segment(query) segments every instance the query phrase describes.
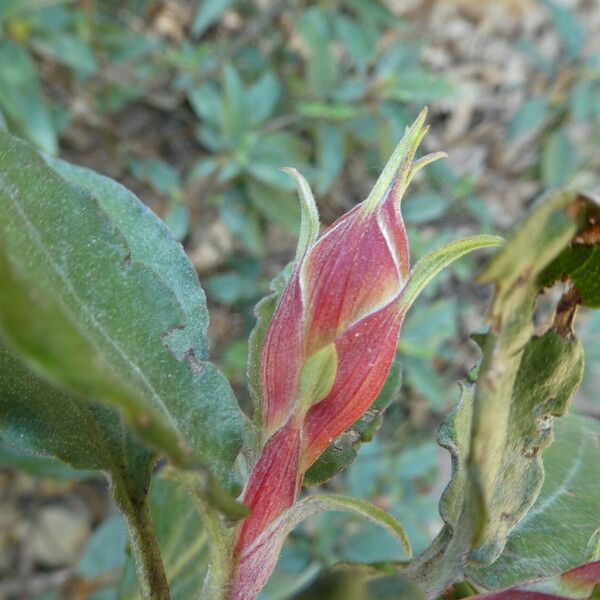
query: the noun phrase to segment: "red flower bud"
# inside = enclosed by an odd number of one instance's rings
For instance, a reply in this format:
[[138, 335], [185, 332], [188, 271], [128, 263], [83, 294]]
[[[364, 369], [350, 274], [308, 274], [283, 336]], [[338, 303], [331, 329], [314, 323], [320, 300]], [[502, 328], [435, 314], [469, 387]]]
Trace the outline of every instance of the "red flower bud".
[[409, 255], [407, 237], [400, 210], [400, 200], [414, 172], [439, 155], [412, 162], [416, 149], [426, 130], [423, 112], [400, 144], [369, 197], [337, 221], [317, 240], [305, 239], [292, 275], [280, 299], [264, 340], [261, 357], [261, 383], [263, 398], [263, 435], [267, 441], [250, 477], [243, 499], [252, 512], [239, 528], [235, 551], [237, 563], [232, 598], [249, 600], [261, 589], [275, 564], [276, 556], [257, 556], [261, 545], [254, 542], [261, 533], [295, 502], [304, 474], [331, 442], [358, 420], [374, 401], [385, 381], [394, 358], [403, 317], [401, 297], [409, 276]]

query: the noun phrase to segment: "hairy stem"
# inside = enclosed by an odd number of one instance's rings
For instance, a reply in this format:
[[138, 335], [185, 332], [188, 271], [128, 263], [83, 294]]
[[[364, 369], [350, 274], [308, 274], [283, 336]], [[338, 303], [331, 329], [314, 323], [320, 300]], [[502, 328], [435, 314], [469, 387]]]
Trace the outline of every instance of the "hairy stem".
[[170, 600], [170, 594], [161, 554], [153, 522], [150, 513], [147, 496], [131, 495], [127, 494], [125, 484], [113, 477], [113, 496], [124, 517], [130, 544], [135, 563], [141, 590], [141, 595], [144, 600]]
[[195, 476], [179, 474], [180, 480], [189, 490], [200, 514], [209, 542], [209, 564], [200, 598], [204, 600], [227, 600], [232, 577], [233, 563], [233, 535], [224, 522], [220, 514], [211, 507], [204, 499], [198, 487], [198, 481]]

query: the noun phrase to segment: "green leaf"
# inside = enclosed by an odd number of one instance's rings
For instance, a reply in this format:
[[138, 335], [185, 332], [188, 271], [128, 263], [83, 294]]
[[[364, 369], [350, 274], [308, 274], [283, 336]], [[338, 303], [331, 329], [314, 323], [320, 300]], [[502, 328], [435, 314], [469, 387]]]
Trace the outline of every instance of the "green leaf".
[[254, 299], [257, 293], [256, 279], [251, 274], [241, 273], [236, 270], [231, 272], [219, 273], [205, 280], [205, 288], [207, 293], [211, 299], [224, 304], [233, 304]]
[[[132, 479], [132, 487], [142, 491], [148, 480], [150, 467], [153, 460], [151, 453], [138, 444], [127, 432], [118, 413], [112, 409], [93, 404], [51, 387], [42, 379], [34, 374], [2, 344], [0, 350], [0, 435], [5, 443], [22, 452], [32, 455], [55, 457], [77, 469], [89, 470], [103, 470], [124, 480]], [[127, 464], [135, 467], [130, 474], [126, 469]], [[127, 456], [129, 450], [133, 452], [131, 457]], [[124, 443], [123, 437], [129, 440]]]
[[410, 40], [402, 36], [399, 40], [390, 44], [381, 53], [375, 72], [378, 78], [384, 78], [415, 67], [419, 65], [420, 57], [424, 45], [423, 40]]
[[2, 345], [0, 345], [0, 437], [7, 443], [25, 453], [55, 457], [78, 469], [105, 471], [110, 480], [113, 498], [124, 516], [132, 544], [142, 586], [146, 594], [163, 589], [162, 564], [156, 550], [153, 527], [148, 518], [146, 496], [155, 456], [138, 442], [126, 428], [120, 415], [112, 409], [81, 400], [65, 392], [56, 390], [34, 374]]
[[282, 168], [295, 165], [300, 169], [306, 161], [302, 142], [298, 136], [285, 132], [274, 132], [260, 136], [256, 141], [250, 152], [249, 162], [246, 169], [254, 178], [265, 184], [285, 191], [294, 189], [292, 181], [281, 172]]
[[193, 21], [191, 30], [194, 37], [199, 38], [205, 31], [209, 27], [220, 18], [223, 13], [229, 8], [233, 0], [201, 0], [200, 5]]
[[522, 104], [509, 122], [507, 136], [509, 140], [514, 140], [527, 131], [535, 130], [548, 120], [550, 113], [550, 104], [547, 96], [538, 96], [527, 101]]
[[[241, 444], [241, 415], [227, 381], [199, 352], [196, 357], [196, 324], [189, 321], [188, 314], [201, 314], [206, 308], [197, 305], [198, 292], [184, 291], [189, 282], [185, 269], [164, 272], [160, 265], [167, 257], [152, 262], [156, 248], [150, 240], [165, 237], [166, 228], [147, 214], [138, 200], [125, 209], [126, 194], [114, 195], [115, 201], [123, 204], [122, 220], [115, 219], [102, 203], [83, 188], [69, 184], [43, 163], [27, 145], [0, 131], [0, 182], [2, 238], [0, 249], [0, 327], [15, 349], [25, 356], [38, 373], [84, 397], [94, 399], [120, 408], [129, 424], [150, 444], [163, 451], [179, 464], [190, 464], [201, 459], [226, 481]], [[144, 228], [127, 230], [136, 213]]]
[[441, 425], [438, 434], [438, 444], [450, 452], [452, 463], [452, 476], [441, 497], [439, 506], [440, 514], [446, 526], [455, 532], [458, 525], [463, 503], [468, 474], [466, 461], [470, 450], [471, 425], [473, 410], [473, 401], [475, 385], [464, 382], [460, 384], [460, 400]]
[[446, 80], [421, 69], [415, 69], [413, 70], [405, 70], [399, 75], [392, 75], [387, 78], [382, 87], [382, 93], [386, 99], [395, 100], [403, 102], [411, 102], [417, 104], [424, 104], [446, 99], [454, 94], [454, 87]]
[[[540, 454], [553, 442], [552, 425], [555, 416], [561, 416], [567, 411], [570, 401], [580, 384], [583, 374], [583, 352], [579, 342], [566, 340], [551, 330], [539, 337], [533, 337], [524, 348], [513, 384], [510, 402], [510, 413], [505, 424], [494, 414], [495, 431], [491, 434], [491, 428], [481, 429], [482, 433], [494, 439], [486, 438], [486, 444], [492, 444], [497, 448], [499, 460], [471, 459], [471, 469], [475, 469], [492, 501], [486, 504], [487, 519], [484, 532], [478, 537], [478, 543], [471, 555], [472, 559], [487, 563], [496, 559], [502, 551], [509, 533], [527, 512], [538, 494], [545, 476]], [[489, 365], [484, 362], [480, 378], [489, 377]], [[501, 365], [502, 361], [496, 360], [494, 366]], [[483, 347], [487, 357], [487, 342]], [[475, 436], [473, 444], [480, 443]]]
[[[498, 482], [502, 480], [508, 465], [505, 461], [507, 451], [516, 452], [521, 449], [532, 465], [522, 475], [523, 484], [532, 483], [521, 498], [517, 493], [511, 501], [519, 505], [507, 511], [506, 524], [515, 523], [537, 496], [536, 477], [541, 481], [540, 465], [533, 440], [538, 437], [531, 428], [532, 421], [548, 413], [543, 406], [552, 404], [553, 394], [547, 392], [554, 375], [546, 369], [528, 374], [522, 371], [529, 359], [533, 365], [548, 351], [548, 365], [553, 364], [566, 379], [562, 388], [564, 396], [570, 396], [580, 383], [577, 378], [582, 369], [581, 351], [578, 344], [562, 338], [550, 329], [543, 337], [534, 338], [532, 319], [535, 299], [539, 290], [536, 280], [539, 273], [571, 240], [578, 226], [564, 212], [575, 199], [575, 194], [555, 194], [538, 204], [512, 237], [490, 262], [480, 277], [482, 283], [495, 282], [496, 292], [488, 317], [492, 328], [483, 345], [483, 358], [476, 394], [470, 462], [474, 488], [471, 492], [478, 497], [485, 511], [495, 517], [480, 529], [475, 554], [481, 561], [492, 560], [501, 551], [509, 529], [502, 533], [498, 530], [495, 510]], [[516, 428], [523, 436], [516, 446], [507, 446], [507, 441]], [[565, 399], [557, 396], [557, 414], [565, 413]], [[517, 464], [526, 465], [520, 458]], [[523, 384], [524, 376], [530, 379]]]
[[86, 79], [95, 73], [97, 65], [93, 52], [81, 37], [63, 32], [46, 39], [37, 39], [33, 40], [36, 50], [45, 55], [56, 60], [72, 69], [80, 79]]
[[245, 95], [245, 100], [247, 111], [247, 115], [252, 125], [256, 126], [262, 123], [272, 116], [282, 92], [280, 83], [277, 77], [270, 71], [266, 71], [255, 83], [246, 90]]
[[228, 62], [223, 69], [223, 75], [222, 84], [223, 94], [221, 110], [221, 125], [224, 139], [233, 147], [237, 145], [248, 128], [248, 121], [246, 115], [246, 106], [244, 96], [245, 92], [238, 71]]
[[377, 0], [370, 0], [366, 1], [360, 0], [347, 0], [346, 3], [349, 9], [356, 13], [360, 21], [364, 22], [366, 26], [371, 27], [376, 26], [381, 27], [401, 23], [387, 7], [384, 2]]
[[308, 589], [297, 595], [293, 596], [293, 600], [424, 600], [423, 596], [414, 583], [401, 574], [386, 575], [386, 572], [394, 571], [394, 567], [386, 565], [369, 565], [353, 563], [336, 565], [317, 578]]
[[[295, 194], [272, 187], [254, 179], [247, 178], [244, 182], [244, 187], [253, 207], [259, 214], [270, 222], [280, 226], [284, 229], [293, 234], [298, 234], [300, 219], [300, 212], [296, 195]], [[274, 168], [269, 167], [268, 172], [270, 176], [275, 172]], [[283, 175], [281, 172], [277, 175]], [[257, 174], [255, 170], [253, 174]]]
[[586, 562], [600, 560], [600, 528], [598, 528], [592, 535], [589, 540], [587, 545], [586, 552]]
[[440, 499], [439, 511], [444, 523], [443, 528], [429, 547], [406, 568], [405, 574], [416, 583], [426, 599], [436, 598], [450, 583], [461, 577], [464, 558], [470, 547], [475, 524], [482, 518], [479, 506], [465, 496], [465, 488], [468, 482], [468, 472], [467, 461], [470, 445], [473, 405], [474, 385], [462, 383], [460, 401], [441, 425], [438, 434], [438, 444], [448, 450], [451, 456], [452, 466], [451, 478]]
[[95, 531], [85, 548], [82, 556], [75, 570], [79, 576], [92, 580], [108, 574], [112, 571], [123, 568], [126, 558], [125, 548], [127, 542], [125, 526], [120, 516], [113, 516], [104, 521]]
[[541, 175], [542, 181], [545, 187], [550, 189], [559, 187], [568, 183], [570, 179], [574, 174], [576, 166], [576, 149], [573, 145], [565, 132], [560, 130], [556, 132], [551, 133], [544, 143], [542, 150], [541, 161]]
[[[169, 585], [171, 600], [189, 600], [196, 597], [201, 589], [208, 564], [208, 549], [207, 536], [192, 497], [185, 486], [169, 478], [168, 472], [153, 479], [149, 492], [150, 511], [155, 527]], [[120, 586], [119, 595], [120, 600], [137, 600], [141, 598], [138, 584], [136, 580], [133, 561], [130, 556], [127, 561]]]
[[223, 102], [218, 90], [215, 85], [209, 83], [192, 89], [188, 93], [188, 100], [198, 117], [206, 121], [213, 126], [219, 126], [223, 117], [222, 115], [223, 109]]
[[539, 280], [540, 287], [546, 287], [559, 280], [569, 279], [581, 298], [582, 305], [592, 308], [600, 308], [600, 245], [580, 245], [567, 247], [540, 275]]
[[299, 115], [310, 118], [319, 119], [327, 119], [333, 121], [347, 121], [355, 117], [359, 114], [359, 109], [354, 105], [342, 102], [335, 103], [315, 102], [299, 102], [295, 110]]
[[335, 380], [337, 369], [337, 351], [334, 343], [330, 343], [319, 350], [307, 358], [303, 364], [300, 373], [298, 395], [297, 400], [300, 412], [305, 413], [314, 405], [324, 399], [331, 389]]
[[45, 161], [67, 181], [86, 190], [96, 199], [100, 206], [109, 216], [126, 239], [132, 259], [155, 272], [169, 288], [183, 309], [186, 319], [186, 327], [171, 333], [165, 341], [173, 353], [181, 358], [191, 346], [197, 359], [205, 359], [208, 355], [207, 333], [209, 317], [204, 294], [199, 284], [197, 273], [188, 258], [180, 243], [175, 240], [166, 226], [130, 191], [118, 182], [84, 167], [79, 167], [58, 159], [46, 157]]
[[396, 146], [393, 152], [364, 203], [365, 209], [374, 209], [383, 199], [393, 181], [398, 180], [403, 182], [405, 189], [410, 182], [410, 172], [413, 165], [413, 159], [420, 143], [427, 131], [427, 127], [425, 127], [425, 122], [427, 115], [427, 109], [424, 108], [410, 127], [408, 127], [400, 141]]
[[213, 158], [202, 158], [195, 162], [188, 175], [188, 181], [193, 181], [197, 179], [202, 179], [207, 178], [216, 172], [219, 167], [218, 161]]
[[[496, 283], [496, 291], [489, 318], [492, 328], [483, 345], [483, 357], [476, 393], [469, 466], [472, 489], [468, 492], [477, 498], [486, 514], [485, 523], [480, 523], [471, 557], [482, 562], [490, 562], [500, 554], [511, 529], [526, 512], [537, 496], [544, 475], [538, 453], [551, 442], [548, 425], [552, 415], [565, 414], [571, 397], [579, 386], [583, 370], [583, 354], [579, 343], [562, 337], [551, 328], [541, 336], [534, 336], [532, 319], [535, 299], [539, 291], [536, 277], [570, 240], [577, 226], [563, 211], [576, 197], [572, 194], [557, 194], [537, 206], [519, 228], [513, 237], [488, 265], [479, 281]], [[498, 489], [512, 491], [498, 499]]]
[[542, 335], [534, 336], [533, 323], [534, 302], [539, 290], [537, 279], [539, 273], [570, 241], [576, 229], [572, 210], [567, 217], [566, 209], [575, 199], [575, 194], [558, 194], [537, 205], [513, 237], [488, 265], [480, 280], [496, 282], [496, 292], [489, 316], [491, 329], [483, 344], [483, 356], [476, 392], [469, 466], [470, 487], [466, 493], [480, 505], [486, 516], [478, 525], [471, 555], [472, 560], [487, 564], [499, 556], [511, 530], [525, 514], [537, 496], [543, 479], [543, 471], [539, 453], [551, 443], [551, 422], [554, 415], [564, 414], [581, 380], [583, 369], [583, 356], [581, 347], [572, 334], [558, 331], [553, 325]]
[[[92, 477], [96, 474], [92, 471], [75, 470], [62, 462], [49, 456], [40, 456], [21, 452], [2, 440], [2, 435], [0, 431], [0, 468], [7, 468], [19, 470], [38, 478], [50, 478], [59, 480], [82, 479]], [[0, 395], [4, 394], [0, 387]]]
[[541, 199], [512, 237], [489, 263], [480, 278], [483, 283], [495, 283], [496, 291], [489, 314], [490, 331], [479, 338], [483, 354], [475, 388], [468, 386], [458, 407], [451, 414], [441, 431], [440, 441], [452, 454], [453, 476], [440, 501], [440, 510], [445, 526], [433, 543], [405, 572], [417, 582], [429, 599], [443, 591], [451, 582], [461, 578], [465, 560], [470, 559], [471, 568], [492, 562], [500, 555], [511, 531], [534, 503], [544, 479], [540, 453], [552, 443], [552, 418], [566, 412], [571, 398], [579, 386], [583, 369], [583, 357], [581, 346], [568, 331], [563, 338], [552, 326], [543, 334], [535, 336], [532, 322], [539, 274], [571, 241], [577, 230], [577, 194], [563, 193]]
[[329, 15], [325, 10], [315, 6], [303, 11], [297, 25], [299, 33], [307, 44], [310, 54], [306, 72], [308, 85], [315, 98], [326, 98], [332, 90], [336, 88], [339, 75], [337, 65], [337, 61], [333, 58], [330, 45], [331, 37]]
[[597, 95], [593, 80], [587, 79], [582, 79], [574, 84], [570, 90], [569, 99], [569, 106], [573, 121], [578, 124], [585, 123], [588, 119], [593, 118]]
[[185, 203], [175, 200], [170, 203], [170, 204], [163, 218], [164, 223], [168, 228], [175, 240], [181, 242], [187, 237], [189, 230], [190, 211]]
[[343, 14], [339, 13], [333, 13], [334, 25], [337, 35], [343, 43], [352, 60], [356, 65], [359, 71], [364, 72], [369, 62], [375, 54], [377, 39], [377, 30], [374, 28], [368, 28], [365, 23], [351, 19]]
[[470, 568], [466, 571], [470, 579], [487, 589], [500, 589], [545, 575], [555, 575], [596, 557], [586, 555], [588, 543], [600, 525], [600, 482], [596, 474], [600, 471], [600, 449], [597, 443], [600, 427], [597, 420], [572, 413], [556, 421], [555, 428], [555, 442], [544, 454], [543, 460], [545, 473], [544, 484], [534, 505], [512, 531], [502, 555], [492, 564], [483, 568]]
[[56, 154], [58, 149], [57, 133], [52, 122], [49, 112], [42, 98], [35, 65], [25, 50], [9, 41], [0, 41], [0, 107], [10, 126], [18, 133], [43, 150], [52, 154]]
[[226, 195], [222, 204], [219, 208], [219, 214], [224, 223], [229, 230], [252, 255], [259, 257], [264, 254], [264, 247], [263, 238], [258, 216], [249, 206], [237, 189], [233, 189], [230, 193]]
[[486, 598], [492, 598], [496, 600], [579, 600], [583, 599], [596, 600], [600, 597], [600, 560], [579, 565], [563, 573], [550, 577], [541, 578], [490, 594], [476, 595], [474, 599], [484, 600]]
[[406, 379], [411, 389], [424, 397], [428, 402], [432, 410], [440, 411], [447, 407], [448, 400], [443, 378], [435, 367], [432, 361], [412, 356], [404, 357], [403, 363], [406, 371]]
[[360, 445], [371, 441], [380, 427], [383, 419], [383, 413], [398, 396], [401, 386], [402, 372], [401, 363], [397, 359], [393, 364], [383, 387], [371, 407], [358, 421], [331, 443], [314, 464], [307, 471], [304, 478], [303, 485], [307, 487], [322, 485], [347, 468], [355, 461]]
[[542, 271], [549, 262], [555, 258], [570, 241], [577, 229], [576, 222], [566, 214], [565, 210], [576, 198], [576, 193], [566, 192], [542, 197], [531, 212], [522, 222], [513, 234], [511, 238], [486, 266], [478, 278], [480, 283], [484, 284], [493, 282], [498, 286], [495, 303], [499, 310], [504, 310], [509, 300], [510, 291], [515, 285], [523, 273], [527, 273], [527, 281], [529, 281]]
[[172, 196], [177, 193], [180, 187], [180, 179], [177, 170], [172, 166], [162, 160], [152, 159], [144, 160], [131, 160], [128, 165], [131, 172], [135, 177], [150, 184], [158, 193], [168, 196]]
[[585, 38], [584, 30], [582, 24], [578, 21], [578, 17], [570, 10], [566, 7], [559, 4], [553, 0], [538, 0], [548, 11], [559, 36], [567, 57], [572, 60], [578, 57], [582, 51]]
[[433, 358], [438, 356], [444, 343], [454, 338], [457, 334], [457, 305], [455, 300], [447, 298], [425, 304], [421, 303], [413, 307], [403, 324], [402, 331], [398, 347], [403, 356], [409, 356], [417, 358]]
[[328, 123], [318, 123], [316, 130], [316, 147], [317, 169], [317, 189], [320, 194], [326, 194], [329, 190], [331, 186], [340, 175], [342, 171], [345, 159], [344, 148], [344, 134], [341, 128]]
[[445, 213], [450, 204], [447, 198], [439, 194], [423, 192], [423, 193], [411, 195], [402, 201], [402, 212], [404, 220], [407, 224], [418, 225], [438, 219]]

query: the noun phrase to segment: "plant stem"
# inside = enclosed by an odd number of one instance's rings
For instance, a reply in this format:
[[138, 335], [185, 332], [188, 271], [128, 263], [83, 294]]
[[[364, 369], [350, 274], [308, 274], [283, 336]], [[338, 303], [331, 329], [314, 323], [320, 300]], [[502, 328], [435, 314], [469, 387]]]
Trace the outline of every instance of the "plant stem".
[[203, 522], [209, 538], [209, 567], [204, 584], [202, 598], [209, 600], [227, 600], [229, 587], [231, 580], [232, 554], [231, 539], [219, 518], [196, 493], [195, 496], [196, 504], [203, 517]]
[[126, 486], [116, 478], [112, 478], [113, 496], [124, 518], [141, 590], [141, 595], [144, 600], [170, 600], [170, 593], [154, 525], [151, 518], [147, 496], [134, 496], [124, 493]]
[[157, 539], [151, 518], [148, 504], [146, 500], [131, 513], [124, 515], [131, 547], [139, 578], [142, 596], [146, 600], [169, 600], [170, 596], [167, 580]]
[[207, 503], [199, 492], [197, 478], [181, 476], [181, 480], [189, 489], [200, 515], [209, 540], [209, 566], [200, 597], [204, 600], [227, 600], [229, 596], [229, 589], [232, 577], [233, 551], [233, 535], [224, 524], [220, 515]]

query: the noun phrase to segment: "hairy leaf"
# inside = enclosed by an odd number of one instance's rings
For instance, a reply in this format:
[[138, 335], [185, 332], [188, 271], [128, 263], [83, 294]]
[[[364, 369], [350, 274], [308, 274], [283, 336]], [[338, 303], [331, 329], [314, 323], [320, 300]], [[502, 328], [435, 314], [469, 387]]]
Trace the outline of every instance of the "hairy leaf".
[[467, 386], [460, 404], [451, 414], [441, 430], [440, 443], [451, 451], [453, 462], [453, 475], [440, 503], [440, 512], [446, 525], [433, 543], [406, 571], [420, 586], [427, 598], [434, 598], [453, 582], [463, 578], [463, 565], [470, 560], [471, 568], [494, 561], [501, 553], [511, 531], [527, 512], [539, 494], [544, 475], [540, 454], [552, 441], [552, 421], [554, 416], [564, 414], [581, 380], [583, 368], [583, 352], [570, 327], [559, 327], [556, 322], [542, 334], [534, 336], [533, 315], [535, 300], [540, 290], [539, 273], [570, 243], [581, 224], [581, 203], [575, 193], [561, 193], [542, 200], [488, 265], [480, 278], [481, 283], [495, 283], [495, 294], [489, 314], [490, 331], [478, 339], [483, 355], [475, 386]]
[[[0, 329], [17, 352], [26, 357], [37, 372], [81, 396], [120, 408], [129, 424], [154, 447], [162, 451], [178, 464], [208, 463], [225, 481], [241, 444], [241, 416], [228, 383], [215, 367], [194, 353], [206, 347], [204, 342], [191, 343], [196, 325], [188, 319], [203, 312], [201, 293], [190, 296], [180, 290], [189, 283], [189, 272], [181, 271], [182, 282], [177, 294], [173, 291], [177, 278], [163, 273], [159, 265], [147, 266], [151, 258], [140, 239], [130, 231], [126, 236], [119, 227], [131, 222], [132, 209], [125, 209], [118, 224], [97, 199], [81, 187], [69, 184], [46, 165], [26, 144], [0, 131], [0, 211], [2, 234], [0, 249]], [[161, 224], [147, 216], [141, 218], [149, 239], [164, 237], [164, 233], [152, 233]], [[121, 201], [138, 202], [131, 196], [120, 195]], [[192, 326], [190, 337], [178, 332]], [[157, 243], [158, 250], [168, 244]]]
[[496, 283], [496, 292], [489, 314], [491, 329], [482, 346], [483, 356], [475, 396], [469, 463], [469, 488], [466, 494], [478, 499], [487, 518], [479, 523], [471, 559], [485, 563], [493, 561], [501, 552], [511, 528], [526, 512], [537, 496], [543, 476], [538, 452], [550, 443], [550, 427], [546, 425], [554, 414], [564, 414], [572, 397], [580, 383], [583, 369], [583, 356], [579, 343], [550, 330], [540, 338], [534, 337], [532, 320], [535, 299], [539, 291], [537, 276], [571, 240], [578, 227], [569, 208], [576, 200], [576, 194], [562, 193], [554, 196], [539, 204], [484, 270], [479, 281]]
[[597, 475], [600, 471], [600, 449], [597, 442], [600, 431], [600, 425], [597, 420], [570, 413], [556, 422], [555, 429], [556, 441], [543, 455], [545, 478], [541, 491], [533, 507], [519, 522], [510, 535], [502, 555], [492, 564], [483, 568], [471, 568], [467, 570], [468, 577], [486, 589], [500, 589], [544, 575], [555, 575], [584, 562], [599, 557], [589, 550], [589, 543], [600, 525], [600, 481]]
[[440, 514], [444, 522], [443, 528], [429, 547], [406, 568], [405, 575], [415, 581], [426, 600], [435, 598], [450, 584], [461, 578], [463, 566], [470, 547], [475, 526], [482, 518], [480, 506], [464, 495], [468, 480], [467, 460], [470, 445], [474, 390], [474, 384], [464, 383], [461, 387], [461, 398], [442, 424], [438, 433], [438, 443], [450, 452], [452, 464], [452, 476], [442, 495], [439, 506]]
[[568, 600], [583, 599], [596, 600], [600, 591], [600, 560], [575, 567], [554, 577], [542, 579], [504, 590], [487, 594], [477, 595], [476, 599], [485, 600]]
[[495, 312], [502, 309], [511, 297], [511, 289], [525, 274], [527, 278], [525, 283], [532, 281], [534, 276], [543, 270], [547, 264], [556, 257], [571, 240], [577, 229], [577, 225], [574, 219], [564, 210], [576, 200], [577, 194], [570, 192], [564, 192], [547, 197], [543, 197], [537, 202], [536, 206], [516, 230], [511, 238], [488, 264], [478, 279], [480, 283], [494, 283], [497, 287], [494, 303]]
[[319, 235], [320, 225], [318, 208], [308, 181], [295, 169], [291, 168], [281, 169], [293, 178], [296, 184], [300, 201], [301, 219], [299, 235], [295, 260], [301, 260], [306, 252], [316, 241]]
[[74, 469], [62, 462], [49, 456], [35, 455], [26, 453], [18, 450], [2, 439], [2, 435], [0, 432], [0, 468], [7, 468], [19, 470], [39, 478], [50, 478], [60, 480], [83, 479], [93, 477], [97, 474], [93, 471], [87, 471]]
[[470, 558], [484, 562], [495, 560], [502, 550], [510, 532], [532, 505], [540, 490], [545, 475], [540, 455], [553, 441], [553, 417], [565, 414], [571, 400], [581, 381], [583, 374], [583, 351], [579, 342], [566, 340], [551, 330], [540, 337], [533, 337], [524, 348], [510, 398], [510, 410], [506, 424], [501, 431], [504, 436], [498, 468], [493, 475], [484, 472], [480, 473], [490, 490], [492, 500], [486, 507], [486, 525]]
[[150, 469], [154, 459], [153, 455], [136, 441], [127, 431], [120, 416], [115, 410], [88, 402], [52, 387], [41, 378], [35, 375], [4, 346], [0, 344], [0, 437], [10, 446], [27, 454], [55, 457], [77, 469], [106, 471], [112, 478], [122, 479], [134, 493], [143, 493], [149, 482]]
[[0, 345], [0, 438], [10, 445], [27, 454], [55, 457], [78, 469], [105, 471], [110, 481], [113, 497], [123, 514], [140, 574], [140, 583], [147, 595], [150, 589], [164, 590], [165, 584], [160, 567], [160, 558], [156, 553], [153, 528], [148, 516], [146, 497], [155, 456], [137, 441], [126, 428], [119, 413], [113, 409], [85, 401], [51, 387], [42, 379], [33, 374], [21, 361], [13, 356], [4, 346]]
[[44, 160], [67, 181], [84, 189], [97, 200], [100, 206], [109, 216], [126, 239], [131, 255], [131, 260], [142, 264], [161, 278], [182, 307], [186, 321], [185, 327], [172, 331], [165, 341], [170, 350], [180, 359], [192, 349], [196, 358], [204, 361], [208, 356], [207, 334], [209, 318], [205, 295], [199, 284], [198, 276], [181, 245], [171, 234], [169, 229], [129, 190], [114, 180], [86, 168], [73, 165], [64, 161], [46, 156]]

